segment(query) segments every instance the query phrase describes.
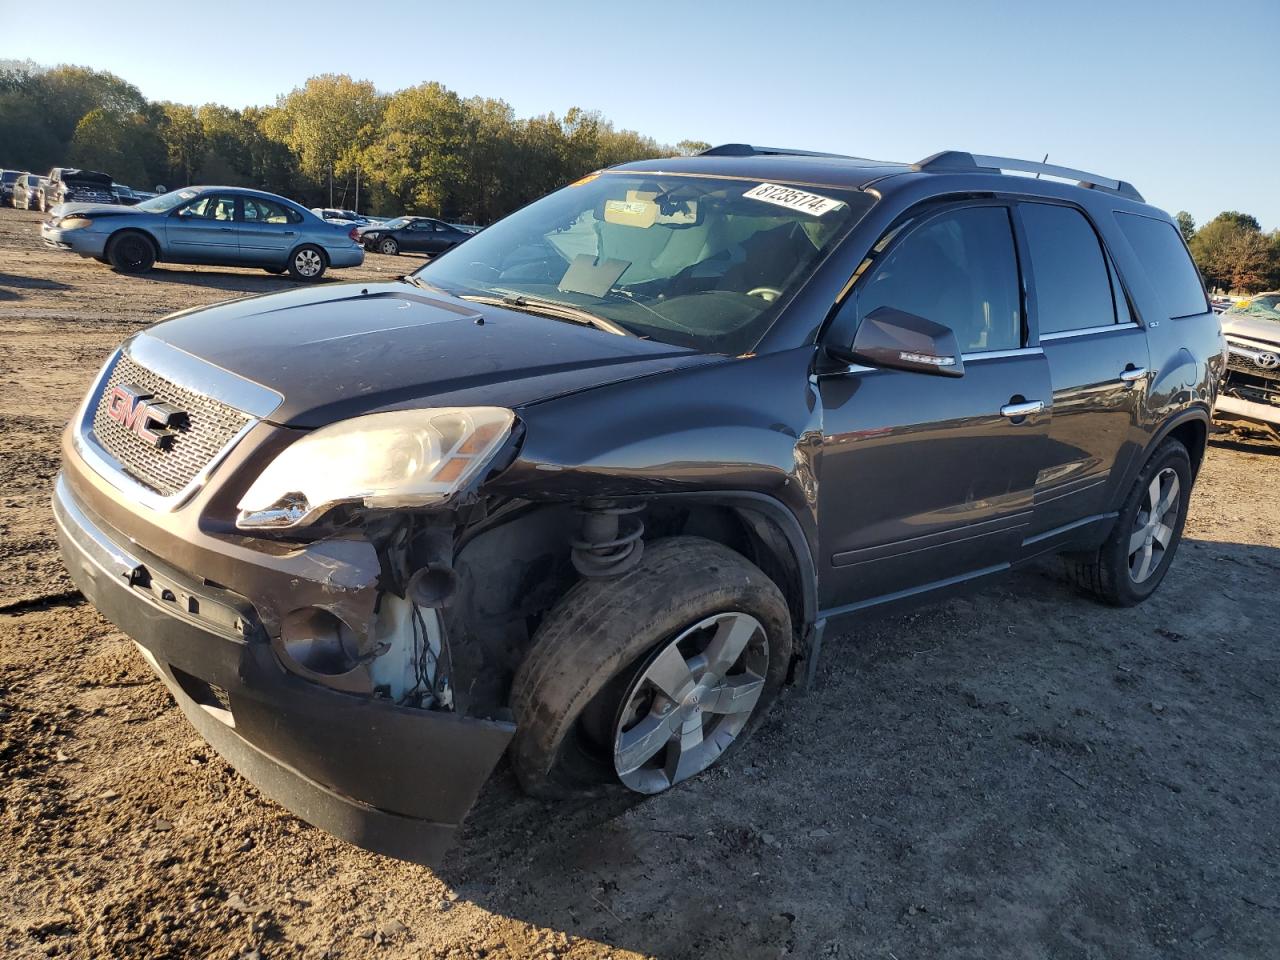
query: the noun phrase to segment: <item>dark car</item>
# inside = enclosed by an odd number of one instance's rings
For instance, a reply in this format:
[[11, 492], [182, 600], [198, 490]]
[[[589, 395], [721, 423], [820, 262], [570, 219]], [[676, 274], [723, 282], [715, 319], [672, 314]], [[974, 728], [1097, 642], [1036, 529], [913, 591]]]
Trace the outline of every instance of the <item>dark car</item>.
[[135, 205], [140, 202], [144, 198], [135, 193], [130, 187], [126, 185], [112, 183], [112, 189], [118, 202], [122, 205]]
[[109, 204], [121, 203], [113, 189], [113, 181], [109, 175], [99, 172], [66, 167], [56, 167], [51, 170], [39, 195], [38, 209], [43, 212], [50, 211], [56, 204], [75, 202]]
[[53, 505], [64, 558], [81, 591], [137, 643], [192, 723], [240, 771], [305, 819], [365, 847], [428, 862], [438, 859], [504, 750], [525, 790], [546, 797], [657, 793], [703, 771], [752, 730], [788, 677], [812, 671], [824, 639], [874, 616], [980, 586], [1039, 559], [1061, 553], [1080, 586], [1111, 605], [1139, 604], [1163, 582], [1179, 544], [1224, 361], [1224, 338], [1176, 225], [1127, 183], [1055, 166], [948, 151], [911, 166], [730, 144], [697, 157], [631, 163], [590, 175], [496, 224], [400, 281], [304, 289], [184, 311], [133, 336], [108, 360], [66, 433]]
[[0, 170], [0, 206], [13, 206], [13, 188], [18, 179], [23, 176], [22, 172], [14, 170]]
[[436, 255], [444, 252], [470, 238], [472, 234], [442, 221], [425, 217], [401, 217], [386, 222], [365, 227], [360, 230], [361, 241], [367, 250], [395, 256], [401, 252], [418, 252]]

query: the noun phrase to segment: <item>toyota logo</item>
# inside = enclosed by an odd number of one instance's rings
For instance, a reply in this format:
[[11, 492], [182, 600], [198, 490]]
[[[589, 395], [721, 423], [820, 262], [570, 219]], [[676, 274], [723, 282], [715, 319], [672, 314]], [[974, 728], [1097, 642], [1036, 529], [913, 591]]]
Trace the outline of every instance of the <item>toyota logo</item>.
[[1258, 367], [1265, 369], [1274, 369], [1280, 366], [1280, 355], [1272, 352], [1265, 352], [1257, 355], [1255, 362]]

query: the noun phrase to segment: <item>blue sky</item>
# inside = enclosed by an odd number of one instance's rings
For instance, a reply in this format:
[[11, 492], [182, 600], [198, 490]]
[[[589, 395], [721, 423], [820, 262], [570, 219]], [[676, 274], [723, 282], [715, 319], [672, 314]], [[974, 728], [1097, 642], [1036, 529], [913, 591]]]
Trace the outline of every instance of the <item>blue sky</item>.
[[[600, 110], [615, 123], [672, 143], [684, 138], [782, 145], [897, 160], [914, 160], [945, 148], [1040, 159], [1129, 180], [1152, 202], [1173, 211], [1183, 207], [1203, 222], [1225, 208], [1251, 212], [1270, 230], [1280, 224], [1280, 0], [1120, 0], [1062, 3], [924, 0], [906, 3], [714, 1], [584, 2], [398, 2], [313, 0], [305, 5], [223, 0], [197, 15], [175, 15], [172, 2], [58, 3], [63, 29], [12, 31], [19, 5], [41, 23], [40, 6], [0, 0], [0, 56], [78, 63], [119, 73], [151, 97], [189, 103], [266, 104], [318, 72], [346, 72], [390, 90], [434, 79], [461, 93], [505, 98], [521, 116], [579, 106]], [[75, 8], [83, 7], [96, 25], [80, 30]]]

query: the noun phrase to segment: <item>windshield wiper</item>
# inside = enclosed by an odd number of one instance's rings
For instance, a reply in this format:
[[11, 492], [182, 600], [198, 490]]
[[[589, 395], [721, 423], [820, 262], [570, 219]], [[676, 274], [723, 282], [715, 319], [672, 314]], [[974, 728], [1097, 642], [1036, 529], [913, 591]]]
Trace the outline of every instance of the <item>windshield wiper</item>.
[[449, 292], [441, 288], [419, 278], [414, 274], [404, 275], [402, 279], [426, 291], [451, 296]]
[[501, 297], [463, 294], [459, 298], [471, 302], [504, 307], [592, 326], [615, 335], [634, 337], [638, 336], [634, 332], [613, 321], [574, 306], [557, 301], [517, 294], [506, 295]]

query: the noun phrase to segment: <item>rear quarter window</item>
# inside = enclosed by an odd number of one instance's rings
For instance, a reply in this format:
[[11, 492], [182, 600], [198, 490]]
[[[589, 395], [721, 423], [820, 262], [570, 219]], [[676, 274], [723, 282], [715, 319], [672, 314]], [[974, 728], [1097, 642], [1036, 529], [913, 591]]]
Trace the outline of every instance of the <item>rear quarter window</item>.
[[1165, 316], [1171, 319], [1205, 313], [1209, 309], [1197, 270], [1176, 227], [1170, 222], [1134, 214], [1117, 212], [1115, 216], [1121, 230], [1137, 255], [1155, 289]]

